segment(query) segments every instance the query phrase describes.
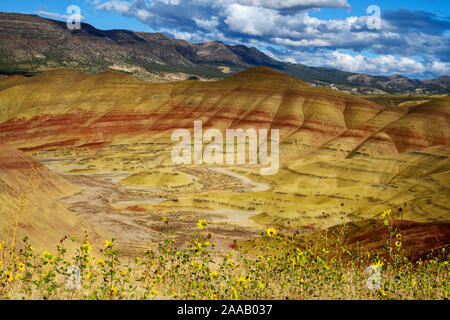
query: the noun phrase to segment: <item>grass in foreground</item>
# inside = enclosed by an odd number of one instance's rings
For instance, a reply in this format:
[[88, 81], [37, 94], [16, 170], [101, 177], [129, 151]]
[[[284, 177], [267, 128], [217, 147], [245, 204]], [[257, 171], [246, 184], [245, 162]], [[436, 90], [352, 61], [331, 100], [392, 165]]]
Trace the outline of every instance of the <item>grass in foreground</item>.
[[[115, 249], [114, 239], [106, 241], [98, 256], [94, 256], [88, 239], [82, 239], [76, 252], [70, 256], [63, 243], [69, 239], [63, 239], [54, 252], [36, 253], [27, 238], [23, 239], [23, 248], [17, 251], [7, 249], [4, 243], [0, 243], [0, 299], [217, 299], [221, 300], [256, 299], [448, 299], [450, 291], [448, 253], [443, 249], [431, 257], [413, 262], [402, 255], [402, 235], [396, 230], [390, 230], [390, 235], [386, 242], [386, 251], [375, 255], [361, 250], [357, 253], [339, 241], [321, 249], [319, 254], [313, 254], [313, 249], [303, 250], [293, 247], [294, 239], [273, 228], [267, 228], [263, 234], [263, 244], [257, 255], [245, 254], [236, 250], [226, 253], [219, 251], [207, 231], [207, 221], [198, 220], [198, 232], [185, 249], [177, 248], [168, 220], [162, 217], [165, 231], [161, 233], [162, 242], [145, 250], [140, 257], [131, 258], [122, 255]], [[390, 209], [381, 214], [387, 228], [391, 226]]]

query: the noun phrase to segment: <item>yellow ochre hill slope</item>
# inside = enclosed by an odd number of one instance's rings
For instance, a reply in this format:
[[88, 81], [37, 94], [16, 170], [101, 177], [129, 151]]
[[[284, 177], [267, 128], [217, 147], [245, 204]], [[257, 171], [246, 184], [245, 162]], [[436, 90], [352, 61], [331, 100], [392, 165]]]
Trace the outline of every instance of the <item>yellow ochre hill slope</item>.
[[61, 205], [57, 203], [58, 199], [70, 196], [80, 191], [79, 189], [66, 181], [26, 154], [6, 144], [0, 144], [0, 201], [1, 209], [0, 226], [0, 243], [3, 242], [10, 247], [14, 241], [17, 247], [26, 235], [36, 248], [43, 249], [52, 247], [64, 237], [76, 237], [81, 238], [87, 233], [91, 241], [101, 241], [107, 234], [95, 228], [66, 209]]
[[[183, 212], [247, 212], [256, 224], [274, 224], [291, 228], [324, 228], [350, 221], [360, 221], [374, 218], [384, 209], [406, 207], [402, 219], [424, 222], [450, 220], [448, 204], [450, 180], [449, 168], [450, 118], [450, 98], [446, 96], [431, 98], [424, 102], [400, 107], [379, 105], [361, 98], [326, 88], [312, 87], [297, 79], [266, 67], [258, 67], [223, 80], [210, 82], [184, 81], [160, 84], [145, 83], [125, 74], [114, 72], [92, 75], [69, 69], [58, 69], [30, 78], [13, 76], [0, 79], [0, 140], [28, 153], [51, 168], [67, 175], [117, 175], [108, 182], [144, 188], [160, 189], [162, 201], [134, 202], [134, 211], [168, 215]], [[174, 129], [186, 128], [192, 131], [194, 120], [202, 120], [204, 129], [211, 128], [268, 128], [280, 130], [280, 171], [274, 176], [260, 176], [258, 168], [247, 166], [227, 167], [225, 173], [206, 166], [174, 167], [170, 157], [173, 144], [169, 139]], [[170, 185], [159, 182], [164, 176], [180, 173], [175, 179], [190, 178]], [[130, 207], [115, 205], [115, 210], [128, 212]], [[118, 199], [107, 199], [111, 205]], [[219, 177], [230, 179], [229, 184]]]

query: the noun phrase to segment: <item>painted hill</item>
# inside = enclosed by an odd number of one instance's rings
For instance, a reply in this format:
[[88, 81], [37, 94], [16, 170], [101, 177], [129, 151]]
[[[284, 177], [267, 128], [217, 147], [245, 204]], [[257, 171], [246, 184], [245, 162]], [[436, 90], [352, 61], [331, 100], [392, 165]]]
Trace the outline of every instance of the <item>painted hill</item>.
[[[405, 220], [425, 223], [449, 220], [448, 198], [450, 194], [449, 154], [450, 134], [450, 100], [449, 96], [431, 97], [426, 101], [403, 106], [385, 106], [326, 88], [313, 87], [293, 77], [267, 67], [257, 67], [220, 81], [203, 82], [187, 81], [157, 84], [146, 83], [118, 72], [109, 72], [93, 75], [70, 69], [58, 69], [27, 78], [15, 76], [0, 78], [0, 140], [28, 153], [51, 168], [90, 188], [100, 180], [90, 181], [86, 179], [105, 179], [108, 188], [102, 195], [99, 208], [76, 207], [80, 200], [71, 204], [83, 217], [110, 228], [122, 220], [125, 236], [144, 239], [155, 231], [148, 223], [158, 215], [172, 216], [182, 225], [184, 215], [189, 219], [199, 214], [224, 215], [238, 225], [277, 225], [299, 230], [322, 229], [351, 221], [360, 222], [376, 219], [383, 210], [404, 208], [402, 216]], [[204, 128], [271, 128], [280, 130], [280, 171], [274, 176], [260, 176], [258, 168], [247, 166], [227, 167], [224, 172], [210, 166], [173, 166], [170, 156], [174, 144], [170, 140], [172, 130], [180, 128], [193, 129], [193, 120], [203, 120]], [[151, 179], [171, 174], [173, 183], [169, 186]], [[107, 212], [102, 218], [92, 218], [87, 210]], [[130, 214], [139, 213], [143, 218], [136, 223]], [[134, 186], [125, 194], [123, 187]], [[132, 227], [134, 231], [126, 233], [126, 227]], [[137, 192], [146, 194], [138, 199]], [[224, 239], [231, 237], [224, 231]]]
[[[139, 135], [143, 135], [142, 139], [153, 139], [156, 133], [168, 132], [174, 128], [192, 128], [194, 120], [209, 120], [209, 126], [223, 128], [247, 125], [256, 122], [267, 127], [276, 126], [281, 129], [284, 139], [303, 124], [303, 112], [297, 105], [303, 103], [310, 107], [322, 103], [338, 109], [346, 103], [357, 103], [370, 106], [375, 104], [330, 90], [311, 87], [301, 81], [277, 71], [260, 67], [242, 73], [222, 81], [214, 82], [187, 81], [164, 84], [149, 84], [117, 72], [109, 72], [91, 76], [72, 69], [60, 69], [47, 72], [32, 78], [3, 78], [0, 83], [3, 88], [0, 99], [4, 107], [0, 110], [1, 138], [27, 151], [39, 150], [57, 146], [78, 146], [110, 143], [114, 140], [132, 139]], [[342, 124], [339, 119], [327, 119], [334, 130]], [[28, 134], [33, 131], [33, 138]]]
[[[58, 199], [72, 195], [80, 190], [66, 181], [26, 154], [6, 144], [0, 144], [0, 202], [2, 209], [2, 215], [0, 220], [1, 240], [10, 246], [13, 240], [17, 222], [16, 248], [21, 248], [20, 244], [24, 236], [28, 237], [33, 246], [42, 250], [52, 248], [65, 236], [69, 238], [74, 236], [82, 239], [86, 231], [91, 242], [97, 242], [106, 238], [106, 233], [95, 228], [85, 221], [74, 215], [57, 202]], [[72, 246], [69, 240], [66, 245]]]
[[0, 74], [15, 74], [34, 75], [53, 68], [69, 67], [96, 74], [108, 70], [116, 70], [132, 74], [147, 81], [156, 82], [187, 79], [222, 79], [252, 67], [259, 66], [271, 67], [319, 86], [327, 86], [354, 93], [449, 93], [450, 88], [448, 76], [421, 81], [399, 76], [374, 76], [345, 72], [337, 69], [309, 67], [304, 65], [287, 63], [275, 60], [257, 49], [240, 45], [230, 46], [218, 41], [197, 44], [170, 38], [160, 33], [147, 33], [124, 30], [99, 30], [88, 24], [82, 24], [81, 30], [73, 31], [68, 30], [65, 22], [47, 19], [34, 15], [0, 12]]

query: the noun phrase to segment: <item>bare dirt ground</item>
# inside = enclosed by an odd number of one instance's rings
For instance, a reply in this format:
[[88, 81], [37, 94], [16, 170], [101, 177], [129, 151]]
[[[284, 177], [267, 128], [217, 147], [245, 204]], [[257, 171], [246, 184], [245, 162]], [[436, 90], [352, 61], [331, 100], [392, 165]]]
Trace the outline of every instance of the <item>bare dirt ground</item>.
[[[137, 205], [144, 204], [157, 204], [167, 200], [173, 200], [187, 194], [183, 191], [167, 192], [153, 188], [137, 188], [118, 183], [131, 173], [117, 172], [72, 174], [59, 170], [60, 174], [68, 181], [83, 190], [76, 195], [59, 200], [64, 206], [93, 225], [99, 227], [108, 232], [117, 239], [117, 244], [122, 250], [132, 254], [137, 250], [148, 247], [150, 243], [161, 241], [160, 233], [166, 231], [161, 219], [162, 213], [143, 210]], [[185, 247], [188, 241], [198, 232], [197, 223], [198, 219], [206, 219], [208, 223], [208, 231], [212, 236], [211, 241], [216, 243], [217, 247], [221, 249], [229, 249], [233, 244], [234, 240], [241, 241], [255, 237], [263, 228], [250, 218], [259, 212], [250, 212], [226, 209], [204, 210], [191, 210], [181, 211], [175, 209], [163, 214], [170, 222], [170, 228], [175, 231], [174, 236], [179, 247]], [[266, 189], [268, 186], [256, 183], [247, 178], [223, 169], [209, 168], [186, 168], [182, 170], [196, 177], [206, 191], [216, 190], [223, 192], [249, 192]], [[52, 162], [48, 161], [46, 165], [52, 168]], [[131, 208], [131, 210], [117, 209], [119, 207]]]

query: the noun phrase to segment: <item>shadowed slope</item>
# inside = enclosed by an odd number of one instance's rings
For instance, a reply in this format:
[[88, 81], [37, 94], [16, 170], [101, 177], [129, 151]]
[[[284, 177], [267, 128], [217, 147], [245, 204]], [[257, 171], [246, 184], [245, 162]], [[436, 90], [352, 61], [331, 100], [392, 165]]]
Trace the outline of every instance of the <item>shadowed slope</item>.
[[[294, 242], [296, 247], [306, 251], [310, 249], [314, 255], [324, 255], [320, 249], [323, 248], [328, 248], [332, 250], [334, 255], [348, 261], [352, 256], [348, 254], [349, 252], [362, 257], [367, 257], [367, 253], [373, 256], [381, 256], [389, 261], [390, 257], [386, 249], [386, 244], [389, 243], [389, 229], [384, 225], [382, 220], [375, 220], [371, 219], [358, 222], [352, 222], [345, 224], [335, 226], [328, 229], [297, 236]], [[420, 259], [430, 259], [429, 255], [434, 256], [445, 253], [448, 249], [450, 245], [450, 222], [442, 222], [422, 223], [404, 220], [392, 220], [392, 228], [401, 234], [402, 248], [402, 255], [413, 261]], [[263, 245], [261, 238], [240, 243], [240, 248], [245, 252], [256, 253]], [[395, 243], [398, 239], [394, 237], [391, 241]]]
[[0, 144], [0, 202], [2, 209], [2, 214], [0, 218], [1, 241], [5, 241], [9, 246], [12, 242], [17, 224], [17, 233], [15, 237], [16, 243], [20, 243], [24, 236], [28, 236], [35, 247], [42, 249], [52, 246], [65, 236], [70, 237], [75, 236], [81, 238], [87, 233], [91, 241], [103, 240], [106, 234], [95, 229], [83, 220], [77, 217], [56, 202], [60, 198], [70, 196], [80, 190], [24, 153], [17, 150], [6, 144]]

